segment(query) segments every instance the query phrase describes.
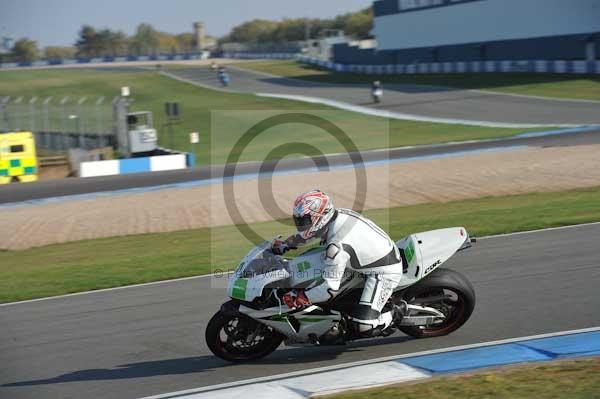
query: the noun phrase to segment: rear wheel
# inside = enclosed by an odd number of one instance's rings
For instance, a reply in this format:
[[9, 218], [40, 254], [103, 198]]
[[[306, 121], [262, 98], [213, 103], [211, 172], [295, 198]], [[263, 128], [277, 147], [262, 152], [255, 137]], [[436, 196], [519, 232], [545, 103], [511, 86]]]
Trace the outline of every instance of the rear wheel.
[[397, 299], [401, 299], [412, 305], [420, 305], [434, 308], [445, 314], [444, 322], [427, 326], [399, 326], [400, 331], [417, 338], [435, 337], [449, 334], [462, 326], [469, 318], [474, 310], [475, 302], [475, 295], [472, 285], [463, 275], [455, 271], [447, 269], [437, 269], [429, 276], [412, 287], [401, 293]]
[[271, 354], [281, 343], [284, 337], [279, 333], [268, 326], [258, 322], [242, 314], [226, 314], [220, 311], [212, 317], [207, 326], [205, 336], [208, 347], [215, 355], [225, 360], [233, 362], [240, 362], [256, 360]]

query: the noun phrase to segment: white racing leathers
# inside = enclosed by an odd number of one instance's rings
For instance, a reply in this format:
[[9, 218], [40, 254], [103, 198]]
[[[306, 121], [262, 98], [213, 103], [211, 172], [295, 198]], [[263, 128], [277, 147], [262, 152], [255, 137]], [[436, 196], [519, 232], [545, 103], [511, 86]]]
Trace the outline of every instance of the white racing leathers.
[[324, 255], [322, 275], [324, 282], [306, 291], [306, 295], [312, 303], [316, 303], [328, 301], [344, 290], [344, 285], [353, 271], [363, 274], [366, 278], [364, 288], [359, 302], [354, 308], [350, 316], [361, 334], [366, 333], [378, 327], [382, 330], [388, 327], [393, 321], [393, 311], [381, 312], [384, 306], [399, 283], [403, 272], [402, 262], [397, 247], [387, 234], [370, 220], [353, 211], [345, 209], [337, 209], [337, 217], [330, 223], [325, 239], [326, 251]]

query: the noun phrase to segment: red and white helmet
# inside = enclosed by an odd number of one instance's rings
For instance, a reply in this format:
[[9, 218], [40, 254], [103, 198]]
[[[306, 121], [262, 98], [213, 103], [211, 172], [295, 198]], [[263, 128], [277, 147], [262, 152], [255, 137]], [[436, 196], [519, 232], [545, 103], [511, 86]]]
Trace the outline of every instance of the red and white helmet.
[[310, 239], [321, 233], [332, 219], [334, 215], [335, 211], [332, 200], [326, 194], [319, 190], [314, 190], [302, 194], [296, 198], [294, 203], [293, 216], [299, 235], [306, 240]]

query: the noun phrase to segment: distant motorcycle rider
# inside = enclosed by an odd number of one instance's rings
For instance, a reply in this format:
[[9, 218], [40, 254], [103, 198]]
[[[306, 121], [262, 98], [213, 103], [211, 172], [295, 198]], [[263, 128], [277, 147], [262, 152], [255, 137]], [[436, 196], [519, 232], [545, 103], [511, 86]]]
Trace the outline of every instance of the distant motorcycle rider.
[[298, 233], [284, 240], [276, 239], [272, 244], [273, 253], [282, 254], [289, 249], [294, 249], [312, 239], [320, 238], [326, 249], [323, 255], [322, 283], [303, 290], [295, 290], [282, 297], [288, 307], [297, 308], [328, 301], [343, 291], [349, 282], [347, 270], [364, 274], [366, 278], [360, 301], [353, 308], [350, 315], [355, 330], [360, 337], [375, 336], [390, 326], [400, 310], [396, 307], [382, 314], [382, 310], [400, 281], [403, 270], [402, 262], [396, 245], [385, 232], [370, 220], [351, 210], [334, 207], [332, 200], [318, 189], [299, 195], [294, 203], [293, 217]]
[[379, 103], [383, 94], [383, 89], [380, 81], [374, 81], [372, 84], [371, 88], [371, 92], [373, 99], [374, 103]]
[[218, 69], [218, 76], [220, 83], [221, 81], [222, 86], [227, 87], [229, 84], [230, 79], [225, 67], [223, 66], [219, 66]]

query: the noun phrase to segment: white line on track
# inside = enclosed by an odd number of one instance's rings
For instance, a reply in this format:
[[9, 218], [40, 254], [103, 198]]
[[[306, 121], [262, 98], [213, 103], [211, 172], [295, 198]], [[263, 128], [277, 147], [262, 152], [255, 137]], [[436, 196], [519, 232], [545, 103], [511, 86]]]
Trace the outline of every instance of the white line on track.
[[433, 123], [454, 124], [503, 128], [543, 128], [552, 126], [569, 128], [570, 127], [578, 127], [585, 124], [551, 124], [529, 123], [516, 123], [472, 120], [434, 117], [396, 112], [392, 111], [372, 108], [324, 98], [299, 95], [276, 94], [266, 93], [256, 93], [257, 96], [270, 98], [285, 99], [325, 105], [344, 110], [360, 113], [366, 115], [375, 116], [392, 119], [406, 120]]
[[490, 90], [482, 90], [472, 89], [468, 91], [484, 94], [513, 97], [519, 98], [532, 99], [544, 100], [556, 102], [584, 103], [600, 104], [600, 100], [583, 99], [565, 98], [550, 97], [531, 95], [512, 93], [501, 92]]
[[[459, 87], [447, 86], [440, 86], [425, 84], [395, 83], [386, 83], [386, 87], [416, 86], [426, 88], [446, 90], [450, 91], [461, 90], [466, 92], [470, 92], [488, 95], [493, 95], [544, 100], [560, 102], [596, 103], [600, 105], [600, 100], [551, 97], [513, 93], [482, 89], [467, 89]], [[226, 66], [230, 69], [261, 75], [266, 77], [282, 79], [298, 82], [311, 84], [324, 85], [335, 87], [364, 87], [364, 84], [356, 83], [337, 83], [310, 81], [310, 80], [282, 76], [255, 70], [244, 68], [243, 62], [233, 66]]]
[[402, 359], [411, 357], [428, 355], [491, 346], [545, 338], [600, 331], [600, 326], [581, 329], [564, 331], [528, 336], [464, 345], [412, 353], [371, 359], [347, 363], [304, 370], [293, 372], [226, 383], [185, 390], [159, 395], [145, 397], [140, 399], [165, 399], [173, 397], [218, 390], [262, 382], [266, 382], [313, 374], [321, 373], [327, 371], [336, 370], [358, 366]]
[[173, 283], [190, 280], [204, 278], [213, 277], [217, 275], [230, 274], [231, 272], [225, 273], [216, 273], [194, 276], [173, 279], [157, 281], [146, 283], [136, 284], [116, 287], [80, 292], [62, 295], [34, 299], [0, 304], [1, 307], [16, 305], [49, 300], [65, 298], [76, 296], [120, 290], [143, 287], [162, 284]]
[[[196, 81], [178, 76], [171, 73], [162, 70], [159, 74], [166, 77], [185, 83], [195, 86], [210, 90], [213, 90], [221, 92], [236, 93], [236, 92], [232, 90], [206, 84]], [[252, 95], [252, 93], [246, 92], [237, 92], [245, 94]]]
[[571, 229], [589, 226], [600, 225], [600, 222], [590, 222], [588, 223], [578, 224], [541, 229], [532, 230], [515, 232], [479, 237], [476, 238], [479, 240], [498, 238], [520, 235], [539, 233], [549, 231], [553, 231]]
[[[0, 304], [1, 307], [11, 306], [35, 302], [58, 299], [90, 294], [100, 293], [112, 291], [143, 287], [155, 285], [174, 283], [196, 279], [212, 277], [218, 275], [229, 274], [233, 272], [227, 272], [225, 273], [215, 273], [181, 278], [157, 281], [153, 282], [130, 285], [81, 292], [69, 294], [48, 297]], [[600, 225], [600, 222], [591, 222], [587, 223], [564, 226], [533, 230], [502, 234], [479, 237], [474, 237], [478, 240], [482, 240], [506, 237], [516, 235], [532, 234], [544, 232], [571, 229], [582, 228], [590, 226]]]
[[[391, 88], [407, 86], [419, 87], [451, 91], [462, 90], [462, 91], [494, 96], [504, 96], [520, 98], [545, 100], [557, 102], [592, 103], [600, 104], [600, 100], [565, 98], [552, 97], [532, 95], [505, 92], [482, 89], [467, 89], [459, 87], [447, 86], [440, 86], [424, 84], [396, 83], [387, 83], [386, 86]], [[302, 83], [310, 85], [338, 87], [338, 88], [351, 87], [364, 87], [364, 84], [356, 83], [340, 83], [320, 82], [290, 77], [286, 77], [265, 72], [244, 68], [243, 62], [234, 66], [226, 65], [230, 69], [250, 73], [271, 78], [287, 80], [298, 83]]]
[[256, 93], [244, 92], [221, 88], [178, 76], [169, 72], [161, 71], [160, 74], [166, 77], [207, 89], [233, 93], [253, 94], [260, 97], [292, 100], [315, 104], [327, 105], [335, 108], [368, 115], [394, 119], [436, 123], [455, 124], [503, 128], [531, 128], [562, 127], [566, 128], [583, 126], [585, 124], [554, 124], [510, 123], [471, 120], [433, 117], [395, 112], [386, 110], [375, 109], [367, 107], [324, 98], [299, 95], [295, 95], [268, 93]]

